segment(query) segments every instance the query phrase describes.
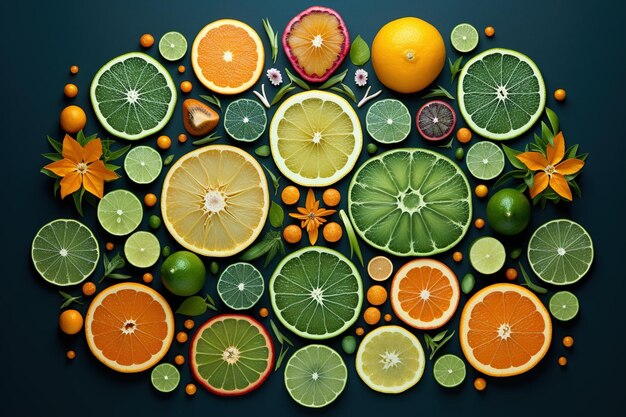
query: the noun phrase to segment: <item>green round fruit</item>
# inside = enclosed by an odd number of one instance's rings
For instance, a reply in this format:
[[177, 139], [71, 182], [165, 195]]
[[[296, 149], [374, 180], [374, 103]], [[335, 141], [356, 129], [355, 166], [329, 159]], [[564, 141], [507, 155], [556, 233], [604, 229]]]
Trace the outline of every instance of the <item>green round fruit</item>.
[[124, 245], [124, 253], [128, 262], [132, 265], [138, 268], [147, 268], [152, 266], [158, 261], [161, 248], [158, 240], [154, 234], [144, 231], [137, 231], [128, 237]]
[[161, 268], [161, 281], [168, 290], [174, 294], [180, 296], [190, 296], [200, 291], [204, 286], [206, 279], [206, 271], [203, 261], [195, 254], [188, 251], [179, 251], [170, 255], [164, 262]]
[[231, 137], [239, 141], [250, 142], [257, 140], [262, 135], [266, 128], [267, 118], [265, 110], [263, 106], [254, 100], [242, 98], [232, 102], [228, 106], [224, 115], [224, 128]]
[[531, 206], [527, 198], [520, 191], [510, 188], [506, 188], [500, 190], [491, 196], [487, 205], [487, 219], [490, 226], [494, 231], [504, 235], [515, 235], [520, 233], [529, 225], [531, 214]]
[[355, 337], [351, 335], [346, 335], [342, 340], [342, 348], [346, 354], [352, 354], [356, 351], [357, 343], [356, 339]]
[[467, 23], [461, 23], [454, 27], [451, 33], [450, 38], [452, 46], [459, 52], [464, 53], [470, 52], [475, 49], [478, 44], [479, 40], [479, 35], [477, 30], [471, 25]]
[[375, 140], [381, 143], [397, 143], [403, 141], [409, 135], [411, 128], [411, 116], [408, 109], [401, 101], [394, 99], [385, 99], [375, 102], [368, 110], [366, 116], [366, 128], [371, 137]]
[[235, 310], [244, 310], [252, 307], [260, 300], [265, 288], [264, 279], [260, 271], [251, 264], [244, 262], [239, 262], [230, 265], [223, 271], [218, 281], [217, 286], [218, 294], [225, 305]]
[[162, 363], [153, 368], [151, 375], [151, 381], [154, 388], [161, 392], [167, 393], [176, 389], [180, 381], [180, 373], [174, 365], [167, 363]]
[[433, 366], [433, 374], [436, 381], [442, 386], [448, 388], [458, 387], [465, 379], [466, 375], [466, 367], [463, 360], [457, 356], [452, 354], [446, 354], [436, 360]]

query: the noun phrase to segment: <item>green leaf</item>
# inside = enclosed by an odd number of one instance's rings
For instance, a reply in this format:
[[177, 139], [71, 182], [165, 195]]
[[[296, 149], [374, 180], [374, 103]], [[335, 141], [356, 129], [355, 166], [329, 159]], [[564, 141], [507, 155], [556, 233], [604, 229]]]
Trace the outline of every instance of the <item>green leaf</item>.
[[41, 168], [39, 172], [51, 178], [58, 179], [62, 178], [52, 172], [44, 168]]
[[276, 244], [275, 244], [271, 246], [269, 250], [266, 254], [264, 264], [263, 262], [263, 267], [266, 268], [276, 256], [278, 252], [278, 248]]
[[351, 258], [353, 253], [355, 253], [360, 262], [363, 267], [364, 263], [359, 244], [358, 239], [350, 221], [347, 215], [342, 208], [339, 212], [340, 217], [344, 225], [350, 244]]
[[209, 135], [201, 139], [196, 140], [192, 142], [192, 145], [196, 145], [196, 146], [200, 145], [204, 145], [215, 141], [222, 138], [221, 136], [217, 136], [216, 132], [214, 132]]
[[304, 81], [292, 73], [290, 72], [288, 68], [284, 68], [287, 75], [291, 82], [292, 82], [301, 88], [305, 90], [310, 90], [310, 86]]
[[110, 260], [103, 253], [102, 257], [103, 259], [104, 273], [99, 282], [102, 282], [105, 278], [120, 279], [126, 279], [131, 278], [131, 276], [120, 274], [115, 274], [113, 273], [115, 270], [123, 268], [126, 264], [124, 259], [119, 252]]
[[112, 274], [108, 274], [107, 277], [108, 278], [119, 280], [123, 280], [128, 279], [133, 277], [130, 275], [115, 273], [110, 273]]
[[295, 88], [297, 88], [290, 83], [284, 86], [277, 92], [272, 101], [269, 105], [274, 105], [278, 103], [285, 95], [295, 89]]
[[502, 147], [505, 154], [510, 163], [516, 168], [524, 170], [527, 170], [527, 168], [516, 156], [522, 153], [523, 152], [518, 151], [503, 144]]
[[368, 45], [362, 38], [359, 34], [352, 42], [350, 49], [350, 59], [353, 65], [358, 66], [362, 66], [369, 61], [370, 57], [370, 49]]
[[81, 146], [83, 146], [87, 143], [87, 139], [84, 134], [83, 130], [81, 130], [77, 133], [76, 140]]
[[82, 306], [82, 302], [79, 300], [83, 297], [81, 296], [73, 296], [63, 291], [59, 291], [59, 294], [63, 297], [64, 301], [59, 308], [62, 309], [68, 306], [73, 303], [81, 304]]
[[281, 206], [272, 200], [269, 213], [269, 217], [270, 223], [274, 228], [280, 228], [283, 226], [284, 216], [284, 212]]
[[83, 216], [82, 203], [83, 198], [85, 190], [82, 186], [79, 190], [75, 191], [72, 195], [73, 201], [76, 208], [76, 209], [81, 217]]
[[104, 162], [107, 162], [115, 160], [121, 157], [126, 154], [131, 147], [131, 145], [127, 145], [127, 146], [121, 148], [115, 151], [108, 153], [108, 154], [105, 159], [104, 157]]
[[281, 347], [280, 352], [279, 354], [275, 364], [274, 371], [276, 371], [281, 367], [282, 363], [283, 362], [287, 352], [288, 352], [289, 348], [290, 347], [283, 348], [282, 344]]
[[205, 313], [207, 309], [207, 303], [202, 297], [198, 296], [191, 296], [183, 301], [176, 311], [177, 315], [178, 314], [189, 316], [197, 316], [201, 315]]
[[288, 345], [294, 346], [292, 342], [279, 331], [279, 330], [272, 319], [270, 319], [270, 325], [279, 343], [282, 345], [285, 343], [290, 344]]
[[451, 71], [451, 83], [453, 83], [456, 77], [462, 68], [461, 64], [464, 56], [460, 56], [459, 58], [454, 61], [454, 63], [449, 59], [448, 58], [450, 73]]
[[280, 185], [279, 183], [280, 177], [277, 178], [273, 172], [268, 169], [264, 164], [263, 166], [266, 171], [267, 171], [270, 176], [271, 180], [275, 190], [275, 196], [277, 193]]
[[434, 349], [433, 348], [429, 357], [429, 360], [432, 360], [434, 357], [437, 351], [443, 346], [452, 338], [455, 333], [454, 331], [444, 339], [437, 343], [435, 348]]
[[163, 161], [163, 165], [168, 166], [173, 160], [175, 156], [175, 154], [169, 154]]
[[439, 85], [438, 86], [438, 87], [434, 89], [431, 90], [431, 92], [421, 97], [424, 98], [442, 97], [446, 97], [449, 99], [454, 100], [455, 98], [443, 87]]
[[220, 110], [221, 111], [222, 109], [220, 100], [214, 95], [208, 96], [210, 95], [200, 95], [198, 96], [210, 103], [218, 107]]
[[273, 62], [275, 63], [277, 58], [278, 50], [278, 44], [277, 33], [275, 33], [269, 21], [270, 20], [266, 18], [261, 20], [262, 22], [270, 43], [272, 54], [271, 54]]
[[348, 71], [348, 69], [347, 69], [342, 72], [341, 73], [334, 76], [329, 79], [318, 88], [321, 90], [328, 89], [333, 86], [339, 83], [343, 82], [344, 79]]
[[59, 153], [60, 155], [62, 152], [62, 143], [54, 139], [48, 135], [47, 138], [48, 141], [55, 151]]
[[559, 119], [555, 112], [549, 108], [547, 107], [546, 106], [545, 110], [551, 126], [553, 134], [556, 135], [559, 131]]
[[573, 191], [575, 195], [579, 198], [581, 198], [581, 191], [580, 187], [574, 179], [572, 179], [568, 181], [570, 187]]
[[521, 183], [515, 187], [518, 191], [522, 193], [525, 192], [528, 187], [526, 183]]
[[578, 151], [579, 146], [580, 145], [576, 144], [567, 149], [565, 153], [565, 159], [575, 158]]
[[542, 137], [548, 141], [551, 145], [554, 145], [554, 135], [550, 129], [545, 122], [542, 121], [541, 123]]
[[217, 309], [215, 301], [210, 295], [211, 294], [206, 293], [205, 299], [206, 301], [207, 307], [212, 310], [217, 311]]
[[280, 232], [269, 230], [265, 235], [262, 240], [255, 244], [244, 252], [240, 257], [240, 260], [247, 261], [251, 261], [259, 258], [268, 253], [272, 246], [282, 242], [282, 240]]
[[524, 280], [527, 287], [533, 291], [540, 294], [545, 294], [547, 293], [547, 289], [533, 283], [528, 275], [521, 262], [518, 264]]
[[350, 97], [356, 104], [357, 100], [356, 97], [354, 93], [351, 88], [347, 85], [343, 83], [340, 83], [341, 87], [344, 91], [347, 96]]
[[54, 184], [53, 189], [53, 195], [56, 197], [58, 191], [60, 187], [60, 184], [61, 178], [57, 178]]
[[454, 139], [450, 139], [446, 144], [441, 145], [437, 145], [438, 147], [446, 149], [451, 149], [454, 141]]
[[495, 189], [507, 182], [509, 180], [513, 178], [522, 178], [526, 175], [524, 174], [528, 171], [520, 170], [512, 170], [502, 175], [496, 182], [493, 186], [494, 190]]
[[267, 145], [263, 145], [255, 149], [255, 154], [262, 157], [268, 157], [271, 153], [270, 147]]
[[432, 340], [434, 342], [440, 342], [445, 336], [447, 332], [447, 330], [444, 330], [433, 337]]
[[64, 158], [61, 155], [57, 153], [44, 153], [41, 155], [45, 158], [54, 162], [58, 161]]

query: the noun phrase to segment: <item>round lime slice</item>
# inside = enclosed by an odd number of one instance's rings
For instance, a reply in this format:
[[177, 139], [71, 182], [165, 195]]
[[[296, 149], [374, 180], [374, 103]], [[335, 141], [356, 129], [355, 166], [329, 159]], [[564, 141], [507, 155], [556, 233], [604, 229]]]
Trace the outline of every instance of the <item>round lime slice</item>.
[[254, 100], [246, 99], [239, 99], [230, 103], [227, 108], [224, 115], [224, 127], [228, 134], [235, 139], [240, 141], [249, 142], [255, 141], [262, 135], [266, 128], [267, 122], [267, 118], [265, 110], [261, 104]]
[[121, 236], [127, 235], [136, 229], [142, 220], [143, 214], [142, 204], [136, 196], [127, 190], [118, 189], [107, 193], [98, 204], [97, 213], [98, 220], [103, 228], [112, 235]]
[[490, 180], [496, 178], [503, 171], [505, 163], [504, 153], [499, 146], [491, 142], [486, 141], [482, 141], [476, 143], [470, 147], [466, 156], [466, 164], [469, 171], [475, 178], [483, 180]]
[[475, 270], [482, 274], [489, 275], [498, 272], [504, 265], [506, 257], [506, 252], [502, 243], [498, 240], [492, 237], [483, 237], [476, 240], [471, 246], [469, 254], [470, 263]]
[[35, 268], [45, 281], [60, 286], [74, 285], [82, 282], [95, 270], [100, 254], [98, 244], [93, 234], [87, 226], [75, 220], [69, 219], [57, 219], [43, 226], [37, 233], [32, 243], [31, 255]]
[[451, 33], [450, 37], [452, 46], [459, 52], [464, 53], [470, 52], [475, 49], [478, 44], [479, 40], [479, 35], [477, 30], [471, 25], [467, 23], [462, 23], [456, 26], [455, 26]]
[[433, 365], [433, 374], [436, 381], [442, 386], [448, 388], [458, 387], [464, 380], [466, 376], [466, 366], [463, 360], [457, 356], [452, 354], [447, 354], [438, 358]]
[[147, 146], [137, 146], [129, 151], [124, 160], [124, 169], [130, 180], [138, 184], [148, 184], [153, 182], [159, 175], [162, 169], [162, 160], [158, 151], [151, 147]]
[[579, 308], [579, 303], [577, 297], [572, 293], [568, 291], [558, 291], [549, 299], [549, 310], [553, 317], [561, 321], [568, 321], [574, 318], [578, 314]]
[[131, 265], [140, 268], [148, 268], [156, 263], [160, 254], [160, 245], [158, 240], [155, 235], [149, 232], [139, 231], [132, 234], [126, 241], [124, 247], [124, 251], [126, 258]]
[[458, 87], [458, 96], [459, 108], [469, 128], [481, 136], [496, 140], [508, 140], [519, 136], [528, 130], [539, 118], [543, 112], [546, 99], [545, 83], [538, 68], [527, 56], [513, 50], [497, 48], [480, 53], [465, 63], [459, 76]]
[[217, 291], [224, 304], [235, 310], [242, 310], [251, 308], [258, 302], [264, 291], [264, 280], [262, 275], [259, 270], [249, 263], [239, 262], [228, 266], [222, 273], [217, 284]]
[[170, 75], [164, 67], [153, 58], [143, 53], [133, 52], [116, 57], [104, 65], [95, 75], [90, 88], [91, 101], [98, 120], [109, 133], [117, 137], [129, 140], [138, 140], [160, 131], [168, 122], [174, 110], [177, 97], [175, 85]]
[[159, 41], [159, 52], [163, 58], [169, 61], [175, 61], [181, 59], [186, 53], [188, 45], [186, 38], [179, 32], [172, 31], [164, 34]]
[[174, 365], [167, 363], [162, 363], [153, 368], [151, 375], [151, 381], [154, 388], [161, 392], [167, 393], [172, 391], [178, 387], [180, 380], [180, 373]]
[[411, 149], [405, 148], [388, 151], [368, 160], [358, 169], [351, 182], [348, 195], [348, 205], [350, 217], [358, 234], [373, 247], [398, 256], [427, 256], [445, 251], [455, 246], [467, 232], [472, 218], [472, 203], [471, 192], [467, 179], [462, 171], [454, 162], [438, 153], [424, 149]]
[[546, 223], [538, 228], [531, 237], [528, 247], [528, 260], [532, 269], [539, 278], [545, 282], [557, 285], [566, 285], [578, 282], [588, 271], [594, 258], [594, 251], [591, 237], [584, 228], [577, 223], [567, 219], [558, 219]]
[[394, 99], [385, 99], [376, 102], [369, 107], [366, 116], [366, 128], [371, 137], [375, 140], [381, 143], [397, 143], [403, 141], [410, 134], [412, 119], [408, 109], [401, 101]]
[[319, 408], [329, 405], [341, 394], [345, 387], [347, 380], [347, 368], [341, 356], [334, 350], [324, 345], [312, 344], [297, 350], [291, 357], [285, 366], [284, 380], [287, 391], [297, 403], [306, 407]]
[[269, 289], [273, 310], [283, 325], [301, 337], [312, 339], [326, 339], [341, 334], [355, 322], [360, 312], [363, 296], [361, 278], [357, 269], [343, 254], [331, 249], [313, 246], [301, 249], [288, 255], [280, 262], [270, 280]]

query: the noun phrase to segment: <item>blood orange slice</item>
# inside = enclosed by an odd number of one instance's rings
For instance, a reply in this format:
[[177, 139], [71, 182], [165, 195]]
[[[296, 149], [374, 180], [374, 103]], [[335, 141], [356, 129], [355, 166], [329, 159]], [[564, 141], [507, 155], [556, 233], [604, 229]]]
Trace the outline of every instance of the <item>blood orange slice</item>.
[[523, 373], [533, 368], [544, 356], [549, 348], [552, 336], [552, 327], [549, 313], [537, 296], [527, 289], [515, 284], [500, 283], [491, 285], [477, 292], [466, 304], [462, 312], [459, 332], [462, 350], [469, 363], [477, 370], [488, 375], [500, 377], [511, 376]]
[[407, 324], [418, 329], [433, 329], [443, 326], [454, 314], [458, 306], [460, 295], [458, 280], [452, 270], [442, 263], [432, 259], [422, 258], [408, 262], [398, 270], [392, 282], [390, 296], [392, 307], [396, 315]]
[[144, 285], [136, 283], [121, 283], [107, 288], [99, 293], [93, 300], [88, 310], [85, 321], [85, 331], [87, 342], [91, 351], [97, 359], [112, 369], [125, 373], [139, 372], [148, 369], [160, 361], [168, 351], [174, 336], [174, 320], [172, 311], [166, 300], [156, 291]]
[[283, 39], [283, 47], [289, 60], [297, 72], [306, 80], [312, 82], [324, 82], [337, 69], [344, 59], [348, 52], [350, 43], [348, 31], [342, 18], [335, 10], [325, 7], [313, 6], [300, 13], [289, 22], [284, 32]]

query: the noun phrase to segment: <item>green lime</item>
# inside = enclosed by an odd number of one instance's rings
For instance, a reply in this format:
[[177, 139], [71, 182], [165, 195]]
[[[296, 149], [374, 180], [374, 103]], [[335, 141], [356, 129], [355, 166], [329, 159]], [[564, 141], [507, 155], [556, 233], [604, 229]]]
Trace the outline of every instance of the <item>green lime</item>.
[[528, 130], [539, 118], [543, 112], [546, 99], [545, 85], [541, 73], [533, 61], [519, 52], [495, 47], [472, 57], [462, 68], [458, 83], [458, 94], [459, 108], [469, 128], [481, 136], [496, 140], [508, 140], [519, 136]]
[[506, 257], [506, 252], [502, 243], [498, 240], [492, 237], [483, 237], [476, 240], [471, 246], [469, 254], [470, 263], [475, 270], [482, 274], [489, 275], [498, 272], [504, 265]]
[[151, 215], [149, 218], [149, 227], [152, 229], [158, 229], [160, 226], [162, 222], [162, 221], [160, 217], [156, 215]]
[[249, 263], [239, 262], [228, 266], [222, 273], [217, 284], [217, 291], [224, 304], [235, 310], [243, 310], [251, 308], [258, 302], [264, 291], [265, 287], [263, 277], [259, 270]]
[[138, 184], [148, 184], [153, 182], [159, 175], [162, 169], [162, 159], [158, 151], [151, 147], [147, 146], [137, 146], [129, 151], [124, 160], [124, 169], [130, 180]]
[[498, 145], [488, 141], [480, 141], [471, 146], [468, 151], [466, 158], [466, 164], [469, 171], [475, 178], [483, 180], [490, 180], [496, 178], [503, 171], [505, 163], [504, 153]]
[[465, 152], [463, 148], [460, 147], [456, 149], [454, 154], [456, 159], [460, 161], [462, 160], [465, 154]]
[[341, 343], [342, 347], [342, 348], [346, 354], [352, 354], [356, 351], [357, 343], [356, 339], [353, 335], [348, 335], [343, 338]]
[[462, 383], [466, 376], [466, 366], [463, 360], [457, 356], [452, 354], [447, 354], [438, 358], [433, 365], [433, 374], [436, 381], [442, 386], [448, 388], [456, 387]]
[[363, 299], [362, 282], [358, 271], [354, 264], [343, 255], [335, 250], [315, 246], [301, 249], [286, 256], [278, 265], [270, 280], [269, 291], [273, 310], [283, 325], [301, 337], [312, 339], [326, 339], [341, 334], [355, 322], [359, 315]]
[[166, 257], [170, 256], [171, 252], [171, 248], [168, 246], [164, 246], [161, 251], [161, 255], [164, 257]]
[[284, 380], [287, 391], [297, 403], [306, 407], [319, 408], [329, 405], [340, 395], [346, 386], [347, 378], [347, 368], [341, 356], [334, 350], [326, 346], [317, 344], [311, 344], [296, 351], [291, 357], [285, 366]]
[[479, 35], [477, 30], [471, 25], [467, 23], [461, 23], [454, 27], [451, 33], [450, 37], [452, 46], [459, 52], [464, 53], [470, 52], [475, 49], [478, 44], [479, 40]]
[[163, 263], [160, 270], [161, 280], [164, 286], [171, 292], [176, 295], [183, 296], [190, 296], [197, 293], [203, 288], [206, 281], [206, 269], [204, 263], [195, 253], [188, 251], [178, 251], [168, 256]]
[[378, 148], [378, 146], [377, 145], [373, 143], [369, 143], [366, 147], [367, 152], [371, 155], [375, 154], [377, 152]]
[[533, 270], [538, 277], [545, 282], [557, 285], [565, 285], [577, 282], [588, 272], [594, 257], [594, 251], [591, 237], [583, 227], [576, 223], [567, 219], [558, 219], [546, 223], [538, 228], [531, 237], [528, 247], [528, 260]]
[[169, 61], [175, 61], [181, 59], [186, 53], [188, 45], [186, 38], [179, 32], [172, 31], [164, 34], [159, 41], [159, 52], [163, 58]]
[[486, 211], [488, 223], [492, 229], [501, 234], [509, 236], [519, 234], [526, 228], [530, 221], [531, 215], [531, 206], [525, 195], [516, 189], [510, 188], [506, 188], [498, 191], [489, 198]]
[[154, 388], [161, 392], [171, 392], [178, 387], [180, 380], [180, 373], [174, 365], [167, 363], [162, 363], [153, 368], [151, 375], [151, 381]]
[[219, 271], [219, 265], [216, 261], [212, 261], [210, 264], [210, 272], [214, 275], [216, 275]]
[[395, 143], [400, 142], [406, 138], [410, 132], [411, 128], [412, 119], [408, 109], [401, 101], [394, 99], [386, 99], [375, 102], [368, 110], [366, 116], [366, 127], [368, 132], [373, 139], [382, 143]]
[[132, 193], [126, 190], [118, 189], [107, 193], [98, 204], [97, 213], [98, 220], [101, 226], [109, 233], [116, 236], [123, 236], [128, 234], [135, 230], [139, 225], [143, 217], [143, 209], [140, 200]]
[[227, 108], [224, 115], [224, 127], [228, 134], [235, 139], [240, 141], [249, 142], [255, 141], [262, 135], [266, 128], [267, 122], [267, 118], [265, 110], [261, 104], [254, 100], [248, 99], [239, 99], [230, 103]]
[[57, 219], [43, 226], [37, 233], [32, 243], [31, 255], [36, 271], [48, 282], [60, 286], [75, 285], [85, 280], [95, 270], [100, 254], [98, 244], [92, 232], [86, 226], [79, 222], [71, 219]]
[[474, 275], [470, 273], [466, 273], [463, 277], [460, 285], [461, 289], [464, 294], [468, 294], [473, 290], [475, 283], [475, 279]]
[[472, 218], [472, 197], [468, 182], [462, 171], [454, 162], [438, 153], [429, 150], [416, 148], [414, 149], [396, 149], [381, 154], [366, 161], [357, 171], [350, 184], [348, 198], [348, 205], [350, 217], [358, 234], [373, 247], [398, 256], [427, 256], [445, 251], [455, 246], [467, 232]]
[[558, 291], [549, 299], [549, 310], [553, 317], [561, 321], [568, 321], [574, 318], [578, 314], [579, 308], [579, 303], [577, 297], [572, 293], [568, 291]]
[[104, 65], [96, 74], [91, 84], [90, 93], [92, 105], [99, 121], [109, 133], [117, 137], [129, 140], [138, 140], [160, 131], [168, 122], [174, 110], [177, 97], [176, 88], [170, 75], [164, 67], [155, 59], [143, 53], [133, 52], [116, 57]]
[[143, 231], [138, 231], [129, 236], [124, 245], [124, 251], [126, 258], [131, 265], [140, 268], [147, 268], [155, 264], [159, 258], [160, 252], [160, 245], [156, 236], [149, 232]]

